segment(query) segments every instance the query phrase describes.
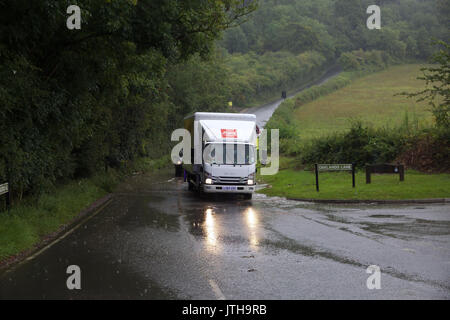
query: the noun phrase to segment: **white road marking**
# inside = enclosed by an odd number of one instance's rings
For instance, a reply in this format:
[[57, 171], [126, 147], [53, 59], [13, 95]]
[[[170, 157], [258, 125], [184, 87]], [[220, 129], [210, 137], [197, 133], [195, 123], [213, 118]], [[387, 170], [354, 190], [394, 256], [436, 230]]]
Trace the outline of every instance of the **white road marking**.
[[29, 261], [35, 258], [42, 253], [51, 247], [65, 238], [87, 222], [94, 217], [104, 209], [112, 200], [112, 198], [110, 198], [104, 203], [97, 208], [96, 208], [94, 212], [90, 214], [85, 218], [81, 220], [81, 221], [59, 237], [54, 240], [35, 253], [28, 257], [18, 264], [19, 265], [25, 261]]
[[176, 178], [172, 178], [168, 180], [166, 181], [169, 182], [170, 182], [174, 180]]
[[224, 300], [226, 299], [219, 287], [215, 281], [211, 279], [209, 279], [209, 283], [213, 290], [218, 300]]

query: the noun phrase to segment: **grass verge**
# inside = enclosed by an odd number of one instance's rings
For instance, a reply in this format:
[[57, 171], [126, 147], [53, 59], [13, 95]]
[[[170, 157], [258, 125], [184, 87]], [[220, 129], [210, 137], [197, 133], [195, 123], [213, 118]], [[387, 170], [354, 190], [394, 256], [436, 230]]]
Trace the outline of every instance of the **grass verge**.
[[132, 172], [147, 172], [167, 166], [169, 160], [165, 158], [153, 160], [143, 158], [137, 160], [131, 165], [119, 170], [110, 169], [107, 173], [100, 173], [90, 178], [77, 180], [57, 187], [53, 192], [44, 194], [37, 199], [25, 199], [19, 204], [12, 207], [9, 213], [4, 211], [0, 213], [0, 261], [32, 248], [48, 235], [58, 230], [64, 225], [70, 224], [79, 214], [83, 210], [96, 200], [112, 192], [119, 182]]
[[276, 175], [261, 177], [263, 181], [271, 186], [258, 192], [271, 196], [280, 196], [292, 198], [311, 199], [356, 200], [399, 200], [441, 198], [450, 198], [450, 174], [427, 174], [412, 170], [405, 171], [405, 181], [400, 182], [398, 175], [384, 175], [372, 174], [372, 184], [365, 184], [365, 172], [361, 170], [356, 172], [356, 186], [353, 190], [352, 185], [351, 173], [343, 172], [324, 172], [319, 174], [319, 181], [320, 191], [316, 193], [315, 184], [315, 176], [314, 171], [298, 170], [292, 168], [293, 163], [286, 158], [281, 162], [288, 168], [282, 169]]

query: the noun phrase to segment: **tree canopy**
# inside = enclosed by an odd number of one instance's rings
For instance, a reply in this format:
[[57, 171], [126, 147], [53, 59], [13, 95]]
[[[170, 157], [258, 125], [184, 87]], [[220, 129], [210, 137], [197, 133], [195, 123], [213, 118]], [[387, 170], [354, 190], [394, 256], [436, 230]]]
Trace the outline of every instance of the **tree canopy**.
[[170, 85], [166, 75], [169, 68], [194, 56], [207, 57], [213, 52], [214, 41], [227, 28], [240, 23], [245, 16], [256, 8], [256, 1], [222, 0], [81, 0], [71, 2], [81, 8], [81, 30], [69, 30], [66, 26], [68, 0], [9, 0], [0, 2], [0, 143], [0, 177], [5, 180], [9, 173], [14, 191], [37, 191], [59, 180], [89, 174], [104, 166], [105, 162], [111, 165], [143, 155], [160, 156], [168, 143], [167, 134], [181, 116], [169, 97]]

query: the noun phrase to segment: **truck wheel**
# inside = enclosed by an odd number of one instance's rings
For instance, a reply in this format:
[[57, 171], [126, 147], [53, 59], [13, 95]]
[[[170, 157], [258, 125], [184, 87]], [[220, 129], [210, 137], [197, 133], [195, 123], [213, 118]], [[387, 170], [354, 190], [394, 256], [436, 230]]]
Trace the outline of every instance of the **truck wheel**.
[[189, 180], [188, 183], [188, 190], [192, 191], [193, 189], [194, 191], [194, 186]]
[[252, 193], [245, 193], [247, 194], [243, 194], [244, 198], [244, 199], [249, 200], [253, 199], [252, 198]]

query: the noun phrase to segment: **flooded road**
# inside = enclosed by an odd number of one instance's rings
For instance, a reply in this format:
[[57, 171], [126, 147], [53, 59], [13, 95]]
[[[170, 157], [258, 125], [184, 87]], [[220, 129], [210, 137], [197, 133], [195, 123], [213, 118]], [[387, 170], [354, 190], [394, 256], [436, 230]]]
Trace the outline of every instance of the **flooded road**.
[[[255, 194], [252, 201], [230, 197], [202, 198], [190, 191], [182, 180], [173, 178], [173, 170], [151, 175], [135, 176], [121, 186], [109, 204], [87, 222], [40, 254], [0, 275], [0, 299], [268, 299], [450, 299], [450, 205], [352, 206], [304, 203]], [[365, 271], [371, 264], [381, 267], [381, 289], [368, 290], [366, 282], [370, 275]], [[69, 276], [66, 271], [70, 265], [77, 265], [81, 271], [81, 290], [68, 290], [66, 283]], [[256, 113], [259, 124], [262, 128], [282, 100], [246, 112]], [[319, 80], [320, 85], [339, 71], [333, 71]]]
[[[303, 203], [256, 194], [253, 200], [242, 200], [238, 198], [202, 198], [188, 190], [185, 183], [171, 177], [171, 172], [162, 172], [155, 176], [136, 176], [120, 187], [112, 202], [86, 223], [33, 259], [0, 276], [0, 298], [125, 299], [413, 299], [450, 299], [450, 205], [350, 206]], [[68, 290], [66, 285], [68, 265], [78, 265], [81, 270], [81, 290]], [[381, 267], [381, 289], [368, 290], [366, 269], [370, 264]]]

